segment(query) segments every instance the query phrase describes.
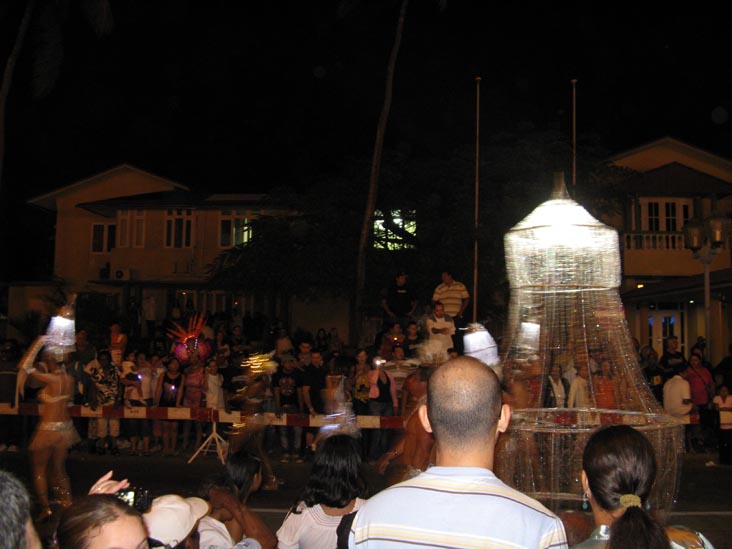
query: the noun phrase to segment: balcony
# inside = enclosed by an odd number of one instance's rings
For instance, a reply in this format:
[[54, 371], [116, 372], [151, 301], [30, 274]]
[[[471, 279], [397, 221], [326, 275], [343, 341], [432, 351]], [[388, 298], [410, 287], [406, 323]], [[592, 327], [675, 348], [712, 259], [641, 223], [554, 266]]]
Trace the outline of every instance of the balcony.
[[625, 250], [685, 250], [683, 232], [638, 232], [634, 233], [623, 233], [623, 245]]
[[[623, 260], [623, 276], [668, 276], [672, 277], [697, 275], [702, 272], [702, 265], [685, 246], [682, 232], [647, 232], [621, 232], [621, 237]], [[729, 249], [726, 244], [721, 249], [719, 254], [714, 257], [710, 266], [712, 271], [730, 267], [730, 254]]]

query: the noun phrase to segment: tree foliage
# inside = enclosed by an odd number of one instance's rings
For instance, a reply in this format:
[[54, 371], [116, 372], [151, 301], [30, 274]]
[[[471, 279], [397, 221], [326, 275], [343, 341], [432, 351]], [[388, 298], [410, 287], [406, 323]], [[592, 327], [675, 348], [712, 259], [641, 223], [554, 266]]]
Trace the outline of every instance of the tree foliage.
[[[212, 281], [215, 285], [309, 297], [323, 293], [349, 295], [352, 285], [362, 209], [367, 187], [364, 167], [368, 159], [347, 159], [339, 176], [323, 176], [298, 196], [277, 191], [271, 198], [274, 204], [298, 213], [289, 217], [259, 219], [255, 225], [253, 242], [222, 254], [212, 267]], [[386, 212], [394, 210], [417, 210], [417, 236], [402, 235], [414, 247], [396, 250], [367, 249], [364, 311], [378, 314], [381, 289], [392, 283], [396, 271], [406, 270], [423, 303], [428, 301], [443, 269], [451, 269], [457, 279], [472, 287], [474, 152], [471, 147], [460, 147], [439, 157], [421, 157], [404, 144], [384, 152], [377, 209]], [[525, 127], [510, 133], [495, 134], [485, 139], [481, 149], [481, 193], [479, 239], [479, 317], [500, 319], [505, 310], [508, 287], [505, 272], [503, 238], [506, 232], [551, 195], [553, 171], [571, 172], [571, 144], [561, 133]], [[596, 216], [616, 212], [623, 200], [618, 185], [626, 173], [606, 164], [607, 154], [594, 138], [579, 142], [577, 190], [567, 181], [570, 193]]]

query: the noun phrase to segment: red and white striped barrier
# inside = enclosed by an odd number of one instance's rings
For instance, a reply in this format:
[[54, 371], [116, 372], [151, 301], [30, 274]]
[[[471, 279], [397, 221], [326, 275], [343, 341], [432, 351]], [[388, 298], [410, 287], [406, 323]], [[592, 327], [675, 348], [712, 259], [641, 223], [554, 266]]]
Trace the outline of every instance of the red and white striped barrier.
[[[255, 423], [264, 425], [312, 427], [319, 427], [332, 424], [332, 419], [327, 415], [291, 414], [283, 414], [279, 416], [273, 413], [261, 413], [254, 415], [248, 415], [241, 412], [228, 413], [222, 409], [178, 407], [174, 408], [160, 407], [147, 407], [103, 406], [94, 410], [85, 406], [74, 405], [68, 408], [71, 417], [80, 417], [93, 418], [104, 417], [128, 419], [191, 420], [207, 422], [228, 423]], [[356, 416], [357, 426], [363, 429], [399, 429], [403, 427], [403, 419], [398, 416]], [[0, 415], [39, 415], [39, 405], [35, 403], [20, 403], [17, 409], [6, 403], [0, 403]]]

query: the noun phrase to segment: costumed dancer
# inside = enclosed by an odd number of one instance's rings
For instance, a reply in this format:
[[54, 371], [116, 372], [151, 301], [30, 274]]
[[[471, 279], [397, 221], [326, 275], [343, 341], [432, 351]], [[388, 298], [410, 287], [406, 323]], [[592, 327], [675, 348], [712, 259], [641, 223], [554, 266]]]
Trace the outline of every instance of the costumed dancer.
[[278, 489], [280, 482], [274, 474], [269, 457], [264, 449], [264, 439], [266, 424], [262, 414], [264, 410], [264, 402], [267, 397], [267, 392], [271, 386], [271, 375], [277, 370], [278, 364], [273, 358], [275, 350], [268, 354], [252, 354], [240, 364], [233, 364], [232, 367], [239, 368], [241, 373], [233, 378], [232, 382], [239, 386], [229, 403], [242, 411], [242, 422], [233, 424], [230, 432], [229, 449], [230, 456], [243, 448], [256, 455], [261, 461], [266, 478], [261, 490], [273, 491]]
[[[58, 316], [53, 317], [46, 335], [38, 337], [29, 348], [18, 365], [19, 371], [17, 386], [17, 394], [22, 394], [27, 376], [44, 385], [38, 395], [40, 403], [40, 421], [33, 436], [29, 447], [33, 473], [33, 480], [41, 510], [36, 520], [44, 521], [52, 514], [49, 502], [49, 483], [61, 507], [68, 507], [71, 503], [71, 491], [69, 478], [65, 467], [65, 463], [69, 448], [80, 440], [70, 418], [68, 407], [73, 400], [74, 382], [73, 377], [65, 372], [64, 361], [74, 347], [74, 333], [73, 304], [61, 309]], [[35, 368], [34, 362], [42, 348], [42, 362], [46, 368], [46, 373]]]

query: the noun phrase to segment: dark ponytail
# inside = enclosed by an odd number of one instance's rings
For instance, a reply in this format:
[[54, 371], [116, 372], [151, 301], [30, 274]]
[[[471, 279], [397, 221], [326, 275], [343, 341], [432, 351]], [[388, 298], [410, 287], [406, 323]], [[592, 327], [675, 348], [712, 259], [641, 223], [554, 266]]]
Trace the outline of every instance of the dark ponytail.
[[613, 523], [609, 542], [608, 549], [621, 549], [641, 547], [651, 549], [669, 549], [670, 543], [662, 526], [657, 522], [641, 507], [633, 506], [627, 508], [623, 514]]
[[599, 430], [590, 437], [583, 454], [583, 466], [592, 495], [596, 503], [606, 511], [613, 511], [619, 508], [625, 508], [624, 513], [613, 522], [608, 549], [630, 549], [640, 547], [651, 549], [669, 549], [670, 543], [661, 525], [652, 518], [644, 508], [656, 476], [656, 460], [652, 445], [641, 433], [630, 427], [621, 425], [607, 427]]

